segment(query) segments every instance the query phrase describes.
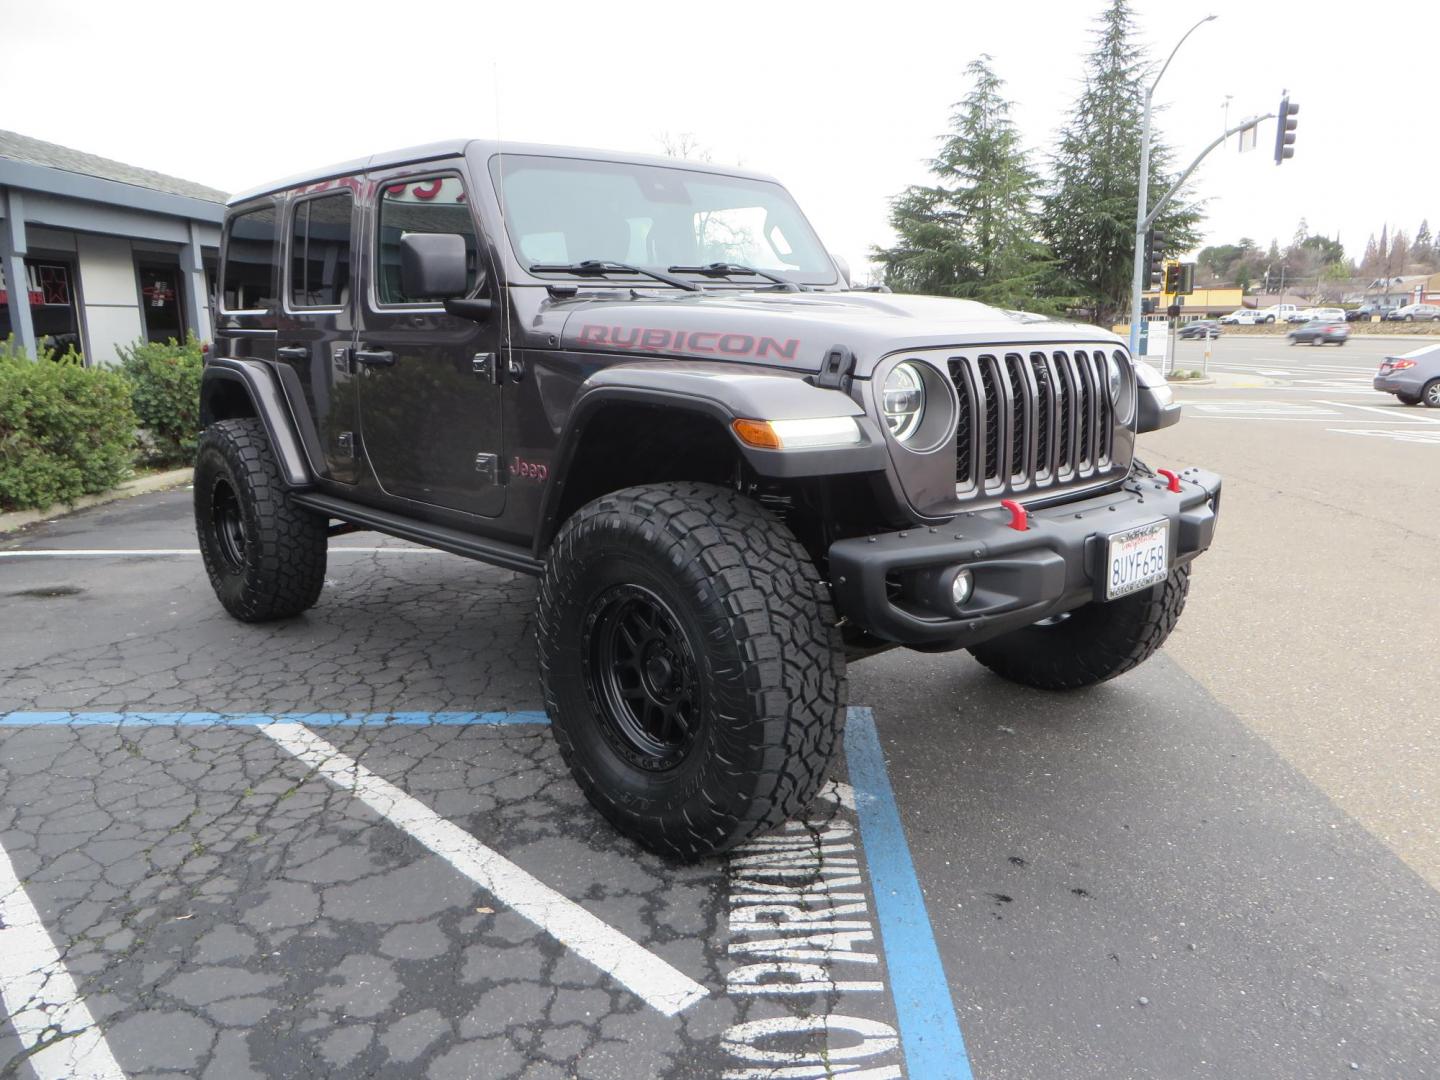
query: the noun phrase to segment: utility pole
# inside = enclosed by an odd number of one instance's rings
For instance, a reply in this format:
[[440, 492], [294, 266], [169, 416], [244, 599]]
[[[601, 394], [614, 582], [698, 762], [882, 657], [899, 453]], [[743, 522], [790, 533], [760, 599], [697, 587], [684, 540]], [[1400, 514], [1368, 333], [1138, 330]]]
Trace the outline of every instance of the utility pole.
[[1192, 33], [1202, 25], [1218, 17], [1211, 13], [1198, 21], [1180, 38], [1154, 80], [1145, 91], [1140, 153], [1130, 327], [1130, 349], [1133, 356], [1138, 348], [1142, 301], [1142, 269], [1144, 236], [1153, 216], [1147, 213], [1152, 103], [1155, 90], [1176, 53]]

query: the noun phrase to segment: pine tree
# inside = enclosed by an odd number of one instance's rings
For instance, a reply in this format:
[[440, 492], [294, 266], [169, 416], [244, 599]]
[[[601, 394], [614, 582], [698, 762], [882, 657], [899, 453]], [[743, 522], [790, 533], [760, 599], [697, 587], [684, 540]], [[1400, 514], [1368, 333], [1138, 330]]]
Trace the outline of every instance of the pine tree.
[[1397, 230], [1393, 236], [1388, 263], [1391, 274], [1395, 276], [1404, 275], [1409, 254], [1409, 242], [1403, 230]]
[[[1061, 130], [1053, 164], [1055, 191], [1044, 201], [1044, 231], [1068, 285], [1095, 305], [1097, 322], [1111, 323], [1127, 306], [1132, 277], [1143, 103], [1143, 82], [1149, 75], [1143, 52], [1135, 42], [1134, 18], [1127, 0], [1112, 0], [1099, 19], [1093, 52], [1084, 66], [1086, 81], [1068, 122]], [[1174, 200], [1156, 219], [1155, 227], [1166, 235], [1165, 252], [1171, 254], [1191, 249], [1198, 243], [1199, 208]], [[1169, 152], [1157, 138], [1152, 123], [1149, 189], [1150, 206], [1167, 190], [1174, 179], [1167, 169]]]
[[1360, 264], [1362, 275], [1374, 275], [1377, 271], [1381, 261], [1375, 235], [1371, 233]]
[[973, 88], [953, 109], [949, 132], [930, 168], [938, 183], [908, 188], [892, 201], [891, 223], [899, 238], [892, 248], [874, 250], [872, 258], [884, 267], [886, 283], [899, 290], [971, 298], [1004, 307], [1037, 307], [1037, 291], [1050, 263], [1038, 237], [1039, 229], [1035, 206], [1038, 180], [1009, 115], [1010, 104], [1002, 95], [1003, 81], [991, 69], [991, 57], [982, 54], [965, 69]]
[[1428, 219], [1422, 219], [1411, 248], [1410, 257], [1413, 262], [1430, 263], [1433, 253], [1433, 240], [1428, 223]]

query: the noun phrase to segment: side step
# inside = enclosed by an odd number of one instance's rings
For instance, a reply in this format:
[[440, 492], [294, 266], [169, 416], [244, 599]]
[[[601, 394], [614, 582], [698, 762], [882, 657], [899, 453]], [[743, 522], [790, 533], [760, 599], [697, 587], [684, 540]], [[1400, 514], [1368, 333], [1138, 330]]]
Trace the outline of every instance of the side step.
[[297, 504], [352, 524], [507, 569], [538, 576], [543, 572], [544, 564], [523, 547], [477, 536], [460, 530], [395, 514], [327, 495], [310, 492], [295, 492], [291, 497]]

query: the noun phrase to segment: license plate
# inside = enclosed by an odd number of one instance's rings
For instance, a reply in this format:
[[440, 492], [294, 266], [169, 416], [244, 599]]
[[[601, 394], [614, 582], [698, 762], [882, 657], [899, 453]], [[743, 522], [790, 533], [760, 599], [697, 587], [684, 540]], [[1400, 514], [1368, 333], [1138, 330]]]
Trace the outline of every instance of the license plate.
[[1159, 521], [1108, 536], [1108, 563], [1106, 581], [1106, 600], [1112, 600], [1163, 582], [1168, 575], [1168, 521]]

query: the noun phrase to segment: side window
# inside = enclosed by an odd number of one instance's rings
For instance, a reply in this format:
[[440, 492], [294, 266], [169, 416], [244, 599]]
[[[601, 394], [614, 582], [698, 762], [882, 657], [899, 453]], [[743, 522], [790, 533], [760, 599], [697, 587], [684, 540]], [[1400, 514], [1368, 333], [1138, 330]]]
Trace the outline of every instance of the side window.
[[409, 178], [386, 185], [381, 190], [377, 233], [376, 274], [378, 300], [382, 304], [434, 303], [434, 301], [405, 296], [401, 285], [400, 266], [400, 238], [407, 233], [456, 233], [464, 237], [467, 256], [467, 292], [472, 291], [479, 279], [478, 242], [462, 181], [456, 175], [423, 178]]
[[346, 191], [302, 201], [296, 205], [291, 226], [290, 269], [290, 300], [294, 307], [332, 307], [348, 303], [350, 286], [350, 245], [353, 196]]
[[222, 295], [222, 309], [228, 311], [262, 310], [273, 306], [275, 301], [273, 263], [276, 234], [276, 213], [273, 205], [234, 215], [227, 226]]

